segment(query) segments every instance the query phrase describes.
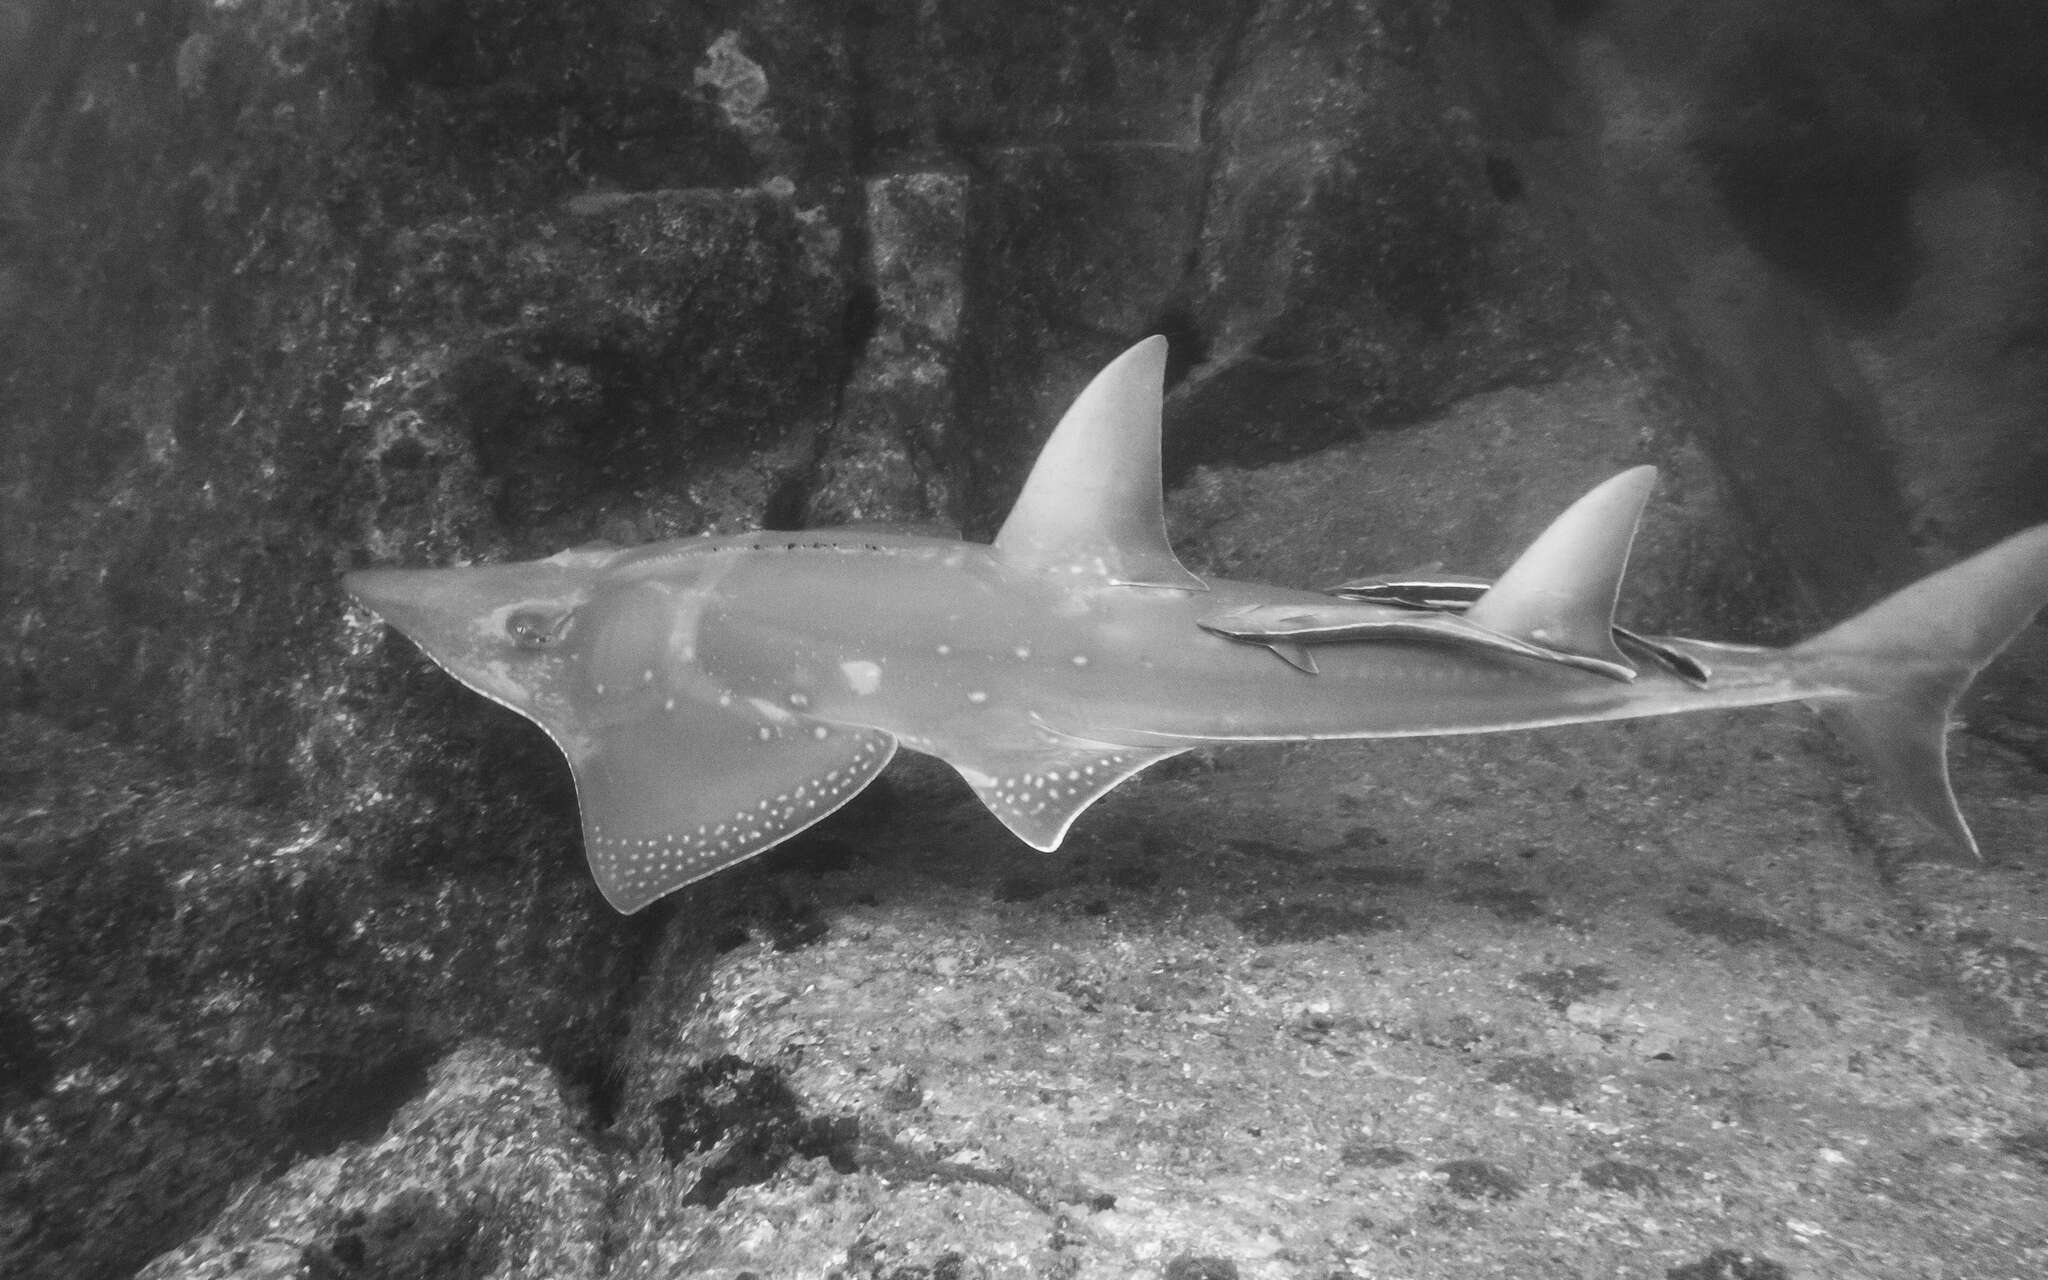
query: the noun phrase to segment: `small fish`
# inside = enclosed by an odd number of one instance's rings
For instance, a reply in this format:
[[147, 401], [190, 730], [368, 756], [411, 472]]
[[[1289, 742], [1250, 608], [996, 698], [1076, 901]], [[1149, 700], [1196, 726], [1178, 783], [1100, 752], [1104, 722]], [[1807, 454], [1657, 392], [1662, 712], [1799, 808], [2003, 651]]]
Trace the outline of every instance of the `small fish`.
[[1202, 744], [1472, 733], [1797, 701], [1817, 705], [1869, 763], [1890, 793], [1958, 848], [1976, 850], [1946, 779], [1945, 736], [1952, 705], [1979, 670], [2048, 603], [2048, 525], [2031, 528], [1910, 586], [1822, 634], [1785, 650], [1630, 634], [1612, 620], [1627, 557], [1655, 470], [1641, 466], [1611, 478], [1571, 506], [1492, 584], [1345, 585], [1334, 596], [1194, 575], [1177, 560], [1165, 535], [1159, 466], [1165, 340], [1152, 337], [1115, 360], [1084, 389], [1049, 439], [992, 545], [846, 529], [678, 540], [634, 548], [582, 547], [525, 564], [349, 573], [346, 589], [467, 686], [537, 723], [562, 750], [575, 776], [589, 865], [606, 900], [626, 913], [784, 841], [847, 803], [904, 747], [943, 758], [1021, 840], [1050, 851], [1092, 802], [1145, 767]]
[[[1437, 574], [1426, 575], [1414, 574], [1351, 580], [1325, 589], [1325, 594], [1345, 600], [1396, 607], [1410, 611], [1463, 614], [1485, 594], [1492, 584], [1486, 579], [1461, 575]], [[1712, 673], [1697, 659], [1616, 624], [1611, 630], [1617, 648], [1632, 649], [1658, 661], [1696, 683], [1704, 683]], [[1633, 672], [1617, 673], [1603, 663], [1588, 668], [1631, 679]]]
[[1449, 611], [1420, 611], [1404, 606], [1326, 600], [1314, 607], [1291, 603], [1246, 605], [1199, 621], [1201, 628], [1232, 639], [1262, 644], [1306, 674], [1319, 674], [1312, 647], [1350, 641], [1386, 641], [1406, 639], [1470, 646], [1541, 660], [1567, 663], [1614, 679], [1633, 680], [1636, 669], [1626, 662], [1556, 649], [1483, 626]]

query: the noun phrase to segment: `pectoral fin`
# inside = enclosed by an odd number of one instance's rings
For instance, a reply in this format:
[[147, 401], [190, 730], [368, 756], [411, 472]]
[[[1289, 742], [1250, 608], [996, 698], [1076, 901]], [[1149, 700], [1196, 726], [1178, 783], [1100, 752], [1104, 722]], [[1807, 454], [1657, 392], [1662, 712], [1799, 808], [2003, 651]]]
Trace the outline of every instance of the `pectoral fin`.
[[1319, 674], [1319, 668], [1312, 652], [1306, 644], [1284, 639], [1261, 641], [1269, 650], [1292, 667], [1306, 674], [1313, 675]]
[[858, 794], [888, 764], [897, 744], [892, 736], [875, 730], [844, 728], [803, 720], [770, 726], [701, 705], [690, 704], [590, 733], [590, 749], [572, 762], [583, 816], [585, 847], [594, 877], [609, 903], [628, 914], [675, 890], [768, 849], [821, 820]]

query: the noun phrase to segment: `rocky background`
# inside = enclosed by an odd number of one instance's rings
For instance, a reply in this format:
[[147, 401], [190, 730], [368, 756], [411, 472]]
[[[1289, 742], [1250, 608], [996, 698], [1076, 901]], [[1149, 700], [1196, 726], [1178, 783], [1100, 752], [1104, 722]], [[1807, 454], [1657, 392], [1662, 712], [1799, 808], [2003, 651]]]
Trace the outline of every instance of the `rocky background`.
[[1625, 607], [1647, 629], [1783, 640], [2048, 512], [2048, 17], [2036, 0], [1132, 0], [724, 0], [0, 0], [0, 1275], [329, 1277], [656, 1276], [2015, 1275], [2048, 1269], [2048, 851], [2048, 647], [2038, 627], [1990, 675], [1957, 742], [1959, 785], [1990, 858], [1976, 869], [1929, 863], [1819, 732], [1790, 712], [1488, 740], [1206, 753], [1127, 786], [1048, 858], [1016, 846], [947, 774], [907, 766], [815, 836], [629, 920], [608, 912], [582, 872], [568, 775], [538, 732], [456, 687], [339, 594], [346, 568], [541, 555], [574, 543], [882, 520], [988, 537], [1067, 396], [1132, 339], [1173, 338], [1167, 450], [1175, 542], [1195, 569], [1301, 585], [1422, 564], [1489, 573], [1593, 480], [1640, 460], [1663, 466]]

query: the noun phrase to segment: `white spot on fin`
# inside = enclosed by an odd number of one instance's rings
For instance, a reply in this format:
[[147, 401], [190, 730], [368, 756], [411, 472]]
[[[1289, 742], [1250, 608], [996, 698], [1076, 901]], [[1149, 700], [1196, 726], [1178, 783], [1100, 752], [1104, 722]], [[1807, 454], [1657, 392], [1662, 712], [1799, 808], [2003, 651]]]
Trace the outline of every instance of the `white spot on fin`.
[[967, 781], [988, 809], [1022, 840], [1043, 852], [1057, 848], [1075, 819], [1104, 794], [1149, 765], [1181, 753], [1184, 748], [1115, 747], [1056, 735], [1044, 748], [1000, 752], [939, 750], [939, 754]]
[[684, 713], [650, 717], [603, 729], [573, 761], [584, 822], [585, 850], [599, 888], [615, 908], [628, 914], [679, 888], [773, 847], [833, 812], [865, 788], [894, 755], [896, 739], [877, 730], [837, 729], [811, 721], [808, 732], [774, 735], [764, 742], [755, 733], [770, 728], [746, 717], [704, 709], [696, 715]]
[[881, 685], [882, 669], [877, 662], [856, 659], [840, 663], [840, 670], [851, 692], [859, 696], [872, 695]]

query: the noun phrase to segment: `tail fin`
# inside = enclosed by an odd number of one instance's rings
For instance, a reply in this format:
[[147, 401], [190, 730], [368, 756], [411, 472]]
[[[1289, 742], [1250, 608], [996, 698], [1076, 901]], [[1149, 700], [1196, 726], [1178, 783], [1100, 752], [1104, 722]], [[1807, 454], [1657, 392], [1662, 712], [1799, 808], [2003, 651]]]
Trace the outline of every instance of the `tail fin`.
[[2031, 528], [1896, 592], [1861, 613], [1795, 647], [1793, 653], [1821, 661], [1853, 695], [1818, 704], [1831, 727], [1855, 749], [1895, 798], [1957, 847], [1977, 856], [1977, 845], [1956, 804], [1947, 773], [1946, 736], [1950, 716], [1959, 697], [1989, 661], [2011, 643], [2048, 601], [2048, 524]]

